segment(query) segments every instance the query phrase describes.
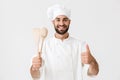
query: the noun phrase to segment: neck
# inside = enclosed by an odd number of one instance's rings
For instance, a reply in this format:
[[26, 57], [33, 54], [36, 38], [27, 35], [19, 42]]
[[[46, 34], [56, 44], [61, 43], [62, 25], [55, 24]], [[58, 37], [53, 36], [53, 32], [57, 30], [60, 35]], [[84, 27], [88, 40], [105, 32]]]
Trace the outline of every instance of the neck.
[[63, 40], [67, 38], [68, 38], [69, 34], [70, 33], [66, 33], [62, 35], [57, 33], [55, 33], [55, 37], [59, 39]]

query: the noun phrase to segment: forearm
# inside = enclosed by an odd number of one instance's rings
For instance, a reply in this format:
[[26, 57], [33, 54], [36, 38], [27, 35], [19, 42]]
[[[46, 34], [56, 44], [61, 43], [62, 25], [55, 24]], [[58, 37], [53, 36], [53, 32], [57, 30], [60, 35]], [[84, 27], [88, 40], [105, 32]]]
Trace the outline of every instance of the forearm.
[[40, 78], [40, 70], [34, 70], [32, 66], [31, 65], [30, 71], [32, 78], [36, 79]]
[[94, 58], [90, 64], [88, 71], [88, 75], [90, 76], [97, 75], [99, 71], [99, 67], [97, 62]]

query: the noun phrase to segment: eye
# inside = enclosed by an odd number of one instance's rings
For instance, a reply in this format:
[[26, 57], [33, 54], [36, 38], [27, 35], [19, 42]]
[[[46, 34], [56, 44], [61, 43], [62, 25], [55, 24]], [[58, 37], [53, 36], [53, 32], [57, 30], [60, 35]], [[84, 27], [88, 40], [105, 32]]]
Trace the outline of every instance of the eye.
[[61, 19], [57, 19], [55, 20], [59, 22], [60, 20]]
[[68, 19], [63, 20], [66, 21], [68, 21]]
[[59, 22], [61, 20], [58, 18], [56, 18], [55, 21]]
[[67, 18], [66, 17], [63, 21], [64, 21], [66, 22], [70, 20]]

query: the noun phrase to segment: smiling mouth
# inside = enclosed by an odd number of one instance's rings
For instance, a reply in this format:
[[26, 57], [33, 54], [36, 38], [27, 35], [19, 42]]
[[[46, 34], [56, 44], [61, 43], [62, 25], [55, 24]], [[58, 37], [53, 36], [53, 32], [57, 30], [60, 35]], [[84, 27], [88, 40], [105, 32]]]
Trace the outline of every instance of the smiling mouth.
[[65, 30], [66, 28], [66, 26], [58, 26], [58, 29], [61, 30]]
[[58, 27], [57, 25], [55, 29], [56, 31], [56, 32], [60, 34], [65, 34], [68, 30], [70, 28], [64, 25], [60, 26], [62, 25], [58, 25]]

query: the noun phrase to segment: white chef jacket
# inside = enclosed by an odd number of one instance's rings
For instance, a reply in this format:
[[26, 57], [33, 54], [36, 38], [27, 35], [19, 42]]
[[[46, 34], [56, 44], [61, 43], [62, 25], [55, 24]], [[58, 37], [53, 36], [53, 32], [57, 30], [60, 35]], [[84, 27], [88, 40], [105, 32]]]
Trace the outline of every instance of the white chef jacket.
[[83, 67], [82, 69], [81, 58], [81, 42], [78, 40], [72, 37], [68, 37], [67, 39], [63, 40], [63, 41], [54, 37], [47, 39], [44, 44], [42, 51], [42, 55], [43, 63], [42, 67], [40, 71], [41, 75], [40, 80], [84, 80], [82, 79], [83, 75], [82, 71]]

